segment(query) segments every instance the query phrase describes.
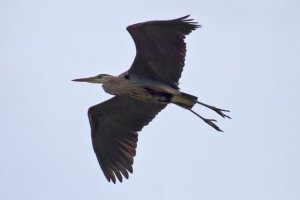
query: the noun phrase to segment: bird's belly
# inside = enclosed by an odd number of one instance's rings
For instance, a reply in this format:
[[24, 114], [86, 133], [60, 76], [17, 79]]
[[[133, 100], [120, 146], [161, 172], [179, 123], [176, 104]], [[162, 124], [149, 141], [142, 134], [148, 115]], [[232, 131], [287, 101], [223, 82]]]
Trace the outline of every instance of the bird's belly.
[[170, 102], [173, 95], [178, 93], [178, 91], [166, 85], [153, 83], [147, 84], [140, 83], [140, 82], [123, 79], [118, 79], [116, 82], [108, 84], [103, 84], [103, 88], [106, 92], [111, 94], [114, 95], [123, 95], [132, 97], [139, 100], [158, 103], [168, 103]]
[[173, 95], [168, 93], [160, 92], [154, 90], [148, 87], [142, 86], [144, 87], [137, 87], [130, 91], [129, 91], [128, 95], [136, 99], [142, 100], [143, 101], [147, 101], [157, 103], [168, 103], [170, 102]]

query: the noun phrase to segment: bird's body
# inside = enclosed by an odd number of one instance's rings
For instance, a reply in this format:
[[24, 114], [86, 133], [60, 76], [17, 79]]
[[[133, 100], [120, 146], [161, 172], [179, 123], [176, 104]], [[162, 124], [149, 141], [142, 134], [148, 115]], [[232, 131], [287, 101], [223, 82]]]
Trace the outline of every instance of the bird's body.
[[[116, 77], [112, 76], [110, 76], [110, 80], [102, 85], [103, 88], [107, 93], [115, 95], [127, 95], [131, 96], [135, 98], [139, 98], [144, 95], [148, 97], [149, 92], [166, 93], [170, 94], [174, 94], [178, 93], [178, 90], [162, 82], [157, 81], [149, 79], [149, 80], [145, 79], [141, 80], [135, 77], [136, 76], [131, 76], [122, 74], [121, 75]], [[152, 101], [151, 95], [150, 97], [145, 99], [143, 97], [142, 100]], [[149, 89], [149, 91], [146, 90]], [[137, 95], [134, 94], [137, 93]]]
[[128, 179], [128, 172], [132, 172], [133, 157], [135, 156], [138, 137], [138, 132], [146, 125], [163, 109], [170, 103], [177, 105], [192, 112], [218, 131], [223, 131], [214, 123], [216, 120], [204, 118], [192, 110], [193, 106], [197, 103], [213, 110], [223, 117], [231, 118], [223, 113], [228, 111], [199, 102], [197, 97], [180, 91], [178, 85], [179, 79], [183, 70], [186, 50], [186, 45], [184, 41], [185, 36], [200, 26], [186, 16], [175, 20], [157, 21], [151, 21], [132, 25], [127, 28], [135, 43], [137, 52], [135, 59], [129, 70], [118, 76], [114, 76], [103, 74], [88, 78], [76, 79], [74, 81], [88, 82], [93, 83], [100, 83], [106, 92], [116, 96], [104, 102], [89, 108], [88, 114], [92, 132], [92, 139], [94, 150], [104, 174], [108, 181], [116, 182], [116, 178], [121, 182], [123, 176]]

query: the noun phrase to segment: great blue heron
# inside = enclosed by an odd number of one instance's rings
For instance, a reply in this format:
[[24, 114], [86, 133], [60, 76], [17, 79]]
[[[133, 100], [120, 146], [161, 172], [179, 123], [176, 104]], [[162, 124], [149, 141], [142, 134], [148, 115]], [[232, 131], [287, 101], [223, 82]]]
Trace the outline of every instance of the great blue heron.
[[132, 169], [133, 159], [136, 153], [136, 149], [138, 138], [138, 132], [146, 125], [163, 109], [170, 103], [175, 104], [192, 112], [208, 124], [218, 131], [222, 131], [215, 123], [215, 119], [207, 119], [201, 116], [191, 109], [197, 103], [213, 110], [224, 118], [231, 118], [222, 112], [229, 112], [227, 111], [198, 101], [197, 97], [180, 91], [178, 86], [178, 82], [182, 72], [184, 65], [186, 50], [186, 45], [184, 41], [185, 36], [200, 26], [187, 15], [178, 19], [162, 21], [149, 21], [128, 26], [127, 29], [135, 42], [136, 50], [136, 56], [132, 65], [129, 70], [118, 76], [114, 76], [103, 74], [88, 78], [75, 79], [74, 81], [86, 82], [102, 84], [103, 89], [108, 93], [114, 95], [111, 99], [89, 108], [88, 115], [91, 128], [92, 140], [94, 150], [101, 168], [105, 176], [108, 181], [116, 182], [116, 177], [121, 183], [123, 176], [128, 178], [128, 172], [132, 173]]

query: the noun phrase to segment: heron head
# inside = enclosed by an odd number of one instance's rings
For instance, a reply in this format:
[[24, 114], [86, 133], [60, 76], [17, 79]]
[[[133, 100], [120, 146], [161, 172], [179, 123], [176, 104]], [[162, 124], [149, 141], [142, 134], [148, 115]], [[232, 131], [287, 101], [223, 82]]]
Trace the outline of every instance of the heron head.
[[94, 83], [101, 84], [106, 83], [112, 76], [107, 74], [100, 74], [98, 75], [93, 77], [83, 78], [75, 79], [71, 81], [84, 82]]

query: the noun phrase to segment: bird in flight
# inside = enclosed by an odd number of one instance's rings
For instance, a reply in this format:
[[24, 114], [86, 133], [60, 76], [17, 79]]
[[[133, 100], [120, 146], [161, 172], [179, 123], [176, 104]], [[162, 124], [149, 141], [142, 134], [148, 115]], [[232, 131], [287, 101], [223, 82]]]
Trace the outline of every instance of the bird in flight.
[[101, 168], [107, 180], [116, 183], [117, 178], [122, 183], [123, 177], [128, 178], [133, 171], [132, 167], [137, 145], [138, 137], [138, 132], [151, 121], [163, 109], [170, 103], [172, 103], [190, 111], [196, 115], [209, 125], [218, 131], [223, 131], [215, 124], [216, 120], [204, 118], [192, 109], [195, 104], [199, 104], [213, 110], [224, 118], [231, 118], [223, 112], [230, 112], [198, 101], [197, 97], [180, 91], [178, 84], [184, 65], [186, 51], [185, 36], [201, 26], [196, 22], [186, 16], [171, 20], [149, 21], [128, 26], [127, 30], [133, 38], [136, 48], [136, 56], [129, 70], [117, 76], [113, 76], [106, 74], [101, 74], [93, 77], [76, 79], [74, 81], [102, 84], [103, 89], [109, 94], [114, 95], [111, 99], [91, 107], [88, 110], [88, 116], [91, 128], [92, 142], [94, 150]]

